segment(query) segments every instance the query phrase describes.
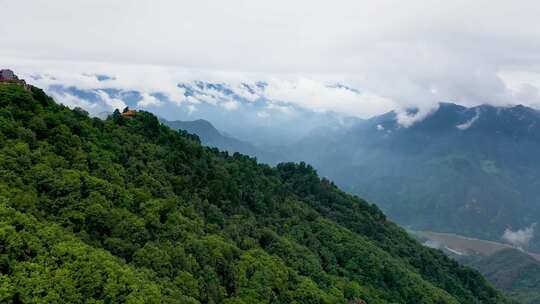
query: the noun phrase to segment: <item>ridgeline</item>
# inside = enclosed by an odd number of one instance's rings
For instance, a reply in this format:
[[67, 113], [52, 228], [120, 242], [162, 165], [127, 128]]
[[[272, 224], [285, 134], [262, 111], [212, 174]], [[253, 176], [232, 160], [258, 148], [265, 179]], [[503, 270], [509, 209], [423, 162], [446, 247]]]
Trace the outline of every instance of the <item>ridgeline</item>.
[[0, 85], [0, 302], [15, 303], [345, 303], [510, 303], [477, 272], [457, 263], [438, 251], [421, 246], [402, 229], [390, 222], [376, 206], [340, 191], [331, 181], [320, 179], [310, 165], [287, 163], [273, 167], [259, 164], [253, 159], [240, 154], [229, 155], [214, 148], [203, 147], [196, 136], [173, 130], [161, 124], [154, 115], [141, 111], [123, 115], [117, 111], [105, 120], [90, 118], [83, 109], [70, 109], [56, 103], [40, 89], [8, 83]]

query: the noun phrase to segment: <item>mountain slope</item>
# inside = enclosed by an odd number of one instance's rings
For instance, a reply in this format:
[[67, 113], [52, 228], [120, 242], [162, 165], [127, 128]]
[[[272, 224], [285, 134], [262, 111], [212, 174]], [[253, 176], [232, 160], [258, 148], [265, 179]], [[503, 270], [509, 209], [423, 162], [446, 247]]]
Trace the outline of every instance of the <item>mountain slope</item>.
[[[470, 108], [447, 103], [440, 105], [439, 109], [424, 119], [407, 128], [399, 125], [395, 112], [373, 118], [328, 141], [317, 144], [318, 154], [304, 153], [300, 155], [311, 163], [325, 176], [329, 177], [346, 190], [366, 198], [376, 203], [394, 220], [413, 229], [452, 232], [488, 239], [499, 240], [506, 228], [514, 230], [524, 228], [540, 220], [539, 202], [540, 176], [540, 112], [522, 106], [506, 107], [481, 106]], [[531, 243], [531, 249], [540, 249], [540, 238], [536, 237]], [[305, 151], [316, 149], [304, 143], [298, 145]]]
[[321, 180], [310, 166], [303, 164], [283, 164], [275, 168], [258, 164], [253, 159], [237, 154], [230, 156], [215, 149], [202, 147], [195, 137], [185, 132], [176, 132], [160, 124], [156, 117], [146, 112], [138, 112], [132, 117], [123, 117], [118, 111], [105, 121], [90, 117], [79, 109], [72, 110], [56, 104], [39, 89], [34, 88], [29, 92], [17, 85], [0, 85], [0, 254], [0, 299], [4, 302], [40, 302], [199, 303], [345, 303], [349, 300], [362, 299], [369, 303], [508, 303], [506, 299], [494, 289], [476, 272], [458, 264], [437, 251], [423, 247], [392, 223], [374, 206], [342, 192], [327, 180]]
[[219, 131], [208, 121], [201, 119], [190, 121], [169, 121], [162, 119], [161, 121], [166, 125], [173, 129], [179, 130], [183, 130], [198, 136], [203, 144], [233, 153], [237, 152], [255, 157], [262, 162], [270, 164], [277, 163], [284, 158], [278, 154], [263, 150], [251, 144], [223, 134]]
[[485, 275], [488, 280], [498, 287], [506, 291], [522, 303], [535, 304], [540, 302], [540, 262], [526, 254], [514, 249], [506, 249], [489, 256], [469, 261], [467, 264], [477, 269]]

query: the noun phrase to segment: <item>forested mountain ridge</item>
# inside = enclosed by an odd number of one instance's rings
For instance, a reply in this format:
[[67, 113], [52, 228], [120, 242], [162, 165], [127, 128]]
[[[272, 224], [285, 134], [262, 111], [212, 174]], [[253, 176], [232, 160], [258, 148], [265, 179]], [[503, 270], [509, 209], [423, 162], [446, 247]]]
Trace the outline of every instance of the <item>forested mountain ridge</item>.
[[[290, 150], [299, 152], [300, 156], [315, 167], [323, 176], [327, 176], [348, 192], [359, 195], [375, 203], [393, 220], [412, 229], [456, 233], [468, 236], [499, 241], [506, 229], [516, 230], [528, 227], [539, 221], [540, 155], [540, 111], [523, 106], [501, 107], [486, 105], [466, 107], [450, 103], [441, 103], [438, 109], [410, 126], [401, 126], [397, 113], [392, 112], [372, 118], [332, 137], [306, 139]], [[532, 251], [540, 251], [540, 237], [538, 233], [529, 244]]]
[[176, 130], [183, 130], [196, 135], [199, 137], [202, 144], [232, 153], [236, 152], [254, 157], [255, 157], [260, 161], [269, 164], [275, 164], [286, 158], [280, 154], [265, 150], [247, 142], [239, 140], [233, 137], [225, 135], [214, 127], [209, 121], [201, 119], [190, 121], [182, 121], [178, 120], [172, 121], [161, 119], [162, 123]]
[[310, 166], [303, 164], [282, 164], [274, 168], [260, 164], [248, 157], [201, 146], [196, 137], [161, 125], [156, 117], [146, 112], [137, 112], [133, 117], [124, 117], [117, 111], [106, 120], [91, 118], [81, 109], [72, 110], [57, 104], [39, 89], [32, 87], [31, 93], [15, 83], [0, 86], [0, 302], [27, 303], [47, 302], [52, 303], [343, 303], [360, 298], [369, 303], [508, 303], [507, 299], [489, 285], [477, 272], [461, 266], [438, 251], [423, 247], [385, 217], [376, 206], [342, 192], [326, 179], [321, 180]]

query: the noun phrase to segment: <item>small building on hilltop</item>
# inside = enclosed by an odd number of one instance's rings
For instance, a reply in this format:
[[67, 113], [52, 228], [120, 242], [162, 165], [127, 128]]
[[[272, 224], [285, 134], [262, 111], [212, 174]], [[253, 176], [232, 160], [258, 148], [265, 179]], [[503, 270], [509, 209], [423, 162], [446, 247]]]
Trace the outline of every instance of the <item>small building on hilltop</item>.
[[24, 80], [18, 78], [16, 75], [12, 70], [8, 69], [0, 69], [0, 84], [5, 83], [14, 83], [22, 85], [25, 89], [29, 91], [31, 90], [31, 86], [27, 84]]
[[122, 114], [123, 117], [128, 117], [132, 118], [132, 117], [136, 116], [137, 112], [126, 107], [123, 111]]

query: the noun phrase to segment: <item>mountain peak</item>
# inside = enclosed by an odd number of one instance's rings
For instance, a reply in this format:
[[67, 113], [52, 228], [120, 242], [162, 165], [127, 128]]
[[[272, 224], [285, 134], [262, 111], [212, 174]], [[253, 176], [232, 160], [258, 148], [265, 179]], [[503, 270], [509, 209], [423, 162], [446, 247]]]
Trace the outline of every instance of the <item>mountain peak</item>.
[[438, 105], [439, 105], [439, 109], [442, 108], [460, 109], [461, 110], [468, 108], [464, 106], [456, 103], [450, 102], [439, 102]]

